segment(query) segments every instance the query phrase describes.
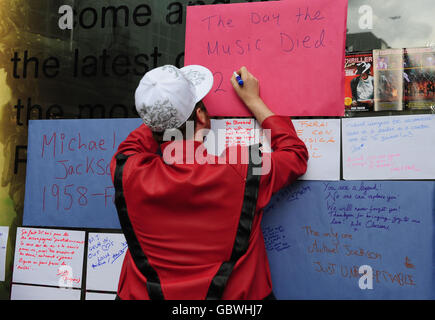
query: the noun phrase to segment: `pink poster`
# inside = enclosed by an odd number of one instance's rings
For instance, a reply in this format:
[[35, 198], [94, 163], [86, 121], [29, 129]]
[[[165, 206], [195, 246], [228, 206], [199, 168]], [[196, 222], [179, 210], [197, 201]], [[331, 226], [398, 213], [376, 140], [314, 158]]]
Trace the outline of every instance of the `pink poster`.
[[208, 96], [203, 100], [211, 116], [252, 116], [234, 92], [230, 80], [232, 73], [244, 65], [260, 80], [260, 94], [267, 105], [277, 114], [291, 116], [342, 116], [344, 112], [343, 104], [344, 96], [344, 63], [347, 8], [347, 0], [294, 0], [282, 1], [193, 6], [187, 8], [185, 55], [185, 65], [196, 64], [204, 65], [214, 73], [214, 85]]

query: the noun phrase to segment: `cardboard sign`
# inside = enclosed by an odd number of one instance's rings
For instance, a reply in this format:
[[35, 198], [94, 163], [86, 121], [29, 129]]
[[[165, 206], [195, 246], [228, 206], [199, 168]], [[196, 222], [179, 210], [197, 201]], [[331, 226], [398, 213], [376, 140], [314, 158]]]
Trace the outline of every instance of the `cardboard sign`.
[[435, 179], [435, 167], [432, 160], [435, 154], [435, 115], [412, 115], [410, 116], [370, 117], [364, 118], [342, 119], [343, 143], [343, 178], [347, 180], [390, 179]]
[[9, 227], [7, 226], [0, 226], [0, 281], [5, 281], [5, 271], [6, 257], [7, 243], [8, 239]]
[[34, 286], [25, 285], [13, 284], [11, 288], [11, 300], [80, 300], [81, 291], [76, 289], [70, 289], [50, 287]]
[[204, 143], [207, 149], [208, 153], [220, 156], [219, 155], [229, 146], [238, 145], [246, 146], [258, 143], [258, 138], [256, 135], [256, 129], [259, 125], [256, 120], [252, 118], [248, 119], [232, 118], [234, 119], [211, 119], [211, 131], [213, 134], [209, 133], [205, 142]]
[[110, 162], [119, 145], [128, 135], [132, 131], [141, 125], [141, 119], [76, 119], [72, 120], [29, 120], [28, 153], [26, 179], [26, 187], [23, 224], [34, 226], [78, 227], [93, 228], [120, 228], [119, 222], [114, 202], [114, 196], [115, 192], [110, 174]]
[[86, 295], [85, 300], [115, 300], [116, 296], [116, 294], [104, 293], [90, 292], [86, 292]]
[[127, 249], [127, 244], [124, 235], [120, 233], [89, 233], [88, 241], [87, 262], [87, 269], [86, 290], [112, 291], [115, 293], [118, 287], [118, 282], [121, 269]]
[[344, 64], [347, 0], [326, 1], [320, 0], [269, 1], [268, 2], [197, 6], [187, 7], [185, 53], [185, 65], [200, 64], [210, 69], [214, 75], [214, 86], [204, 100], [206, 106], [211, 116], [251, 116], [233, 89], [230, 80], [232, 73], [244, 65], [260, 82], [260, 94], [267, 105], [277, 114], [292, 116], [341, 116], [345, 113], [343, 109], [344, 89]]
[[302, 180], [340, 180], [340, 119], [316, 119], [296, 120], [296, 119], [292, 121], [299, 138], [306, 144], [309, 154], [307, 172], [298, 179]]
[[[430, 181], [299, 181], [274, 195], [264, 213], [262, 225], [266, 248], [269, 260], [274, 293], [278, 299], [434, 299], [435, 291], [433, 249], [435, 194], [435, 183]], [[365, 266], [362, 270], [370, 270], [365, 279], [360, 272], [360, 266]]]

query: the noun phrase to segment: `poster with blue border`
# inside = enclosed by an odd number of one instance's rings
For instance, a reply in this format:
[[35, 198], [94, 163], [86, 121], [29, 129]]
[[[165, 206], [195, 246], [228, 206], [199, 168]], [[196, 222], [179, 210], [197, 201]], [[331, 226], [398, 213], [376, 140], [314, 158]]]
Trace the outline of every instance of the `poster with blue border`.
[[262, 226], [270, 265], [274, 291], [278, 299], [435, 299], [434, 253], [435, 181], [341, 181], [329, 182], [299, 181], [275, 194], [265, 211]]
[[23, 225], [30, 226], [45, 226], [91, 228], [119, 229], [120, 225], [114, 203], [114, 189], [110, 174], [110, 161], [117, 149], [119, 144], [135, 129], [142, 123], [140, 119], [82, 119], [78, 120], [35, 120], [29, 121], [29, 129], [25, 196]]

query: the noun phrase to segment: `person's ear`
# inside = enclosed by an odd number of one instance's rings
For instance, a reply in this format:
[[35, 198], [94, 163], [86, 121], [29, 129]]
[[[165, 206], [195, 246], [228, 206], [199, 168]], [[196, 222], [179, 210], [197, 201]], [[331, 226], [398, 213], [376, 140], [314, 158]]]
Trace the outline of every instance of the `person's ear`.
[[208, 119], [208, 115], [206, 111], [201, 108], [197, 108], [196, 111], [196, 119], [199, 124], [203, 125], [203, 126], [207, 124]]

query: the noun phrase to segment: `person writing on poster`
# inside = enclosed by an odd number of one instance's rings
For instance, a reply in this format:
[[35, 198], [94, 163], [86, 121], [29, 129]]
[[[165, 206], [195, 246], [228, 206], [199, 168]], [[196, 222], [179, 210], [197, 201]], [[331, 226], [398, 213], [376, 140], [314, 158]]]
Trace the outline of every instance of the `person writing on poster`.
[[[111, 162], [111, 171], [115, 189], [115, 202], [122, 228], [128, 244], [119, 280], [117, 298], [121, 300], [141, 299], [273, 299], [270, 271], [260, 224], [264, 208], [268, 203], [273, 193], [293, 182], [307, 170], [308, 153], [305, 144], [298, 138], [290, 118], [276, 115], [266, 106], [259, 94], [259, 82], [244, 66], [237, 72], [243, 80], [243, 86], [239, 85], [234, 74], [231, 79], [234, 90], [265, 130], [270, 130], [270, 145], [274, 152], [261, 154], [261, 161], [254, 162], [255, 155], [259, 155], [257, 146], [231, 146], [219, 157], [208, 154], [203, 143], [205, 133], [210, 127], [210, 118], [202, 100], [213, 86], [213, 74], [203, 66], [187, 66], [180, 69], [167, 65], [147, 72], [141, 80], [135, 94], [136, 108], [144, 123], [130, 134], [120, 145]], [[235, 151], [236, 158], [227, 156]], [[163, 136], [161, 144], [156, 141]]]
[[368, 108], [369, 110], [373, 109], [374, 89], [374, 78], [370, 74], [371, 63], [362, 62], [357, 64], [357, 70], [356, 74], [359, 76], [351, 80], [352, 102], [352, 106], [355, 107], [359, 106]]

